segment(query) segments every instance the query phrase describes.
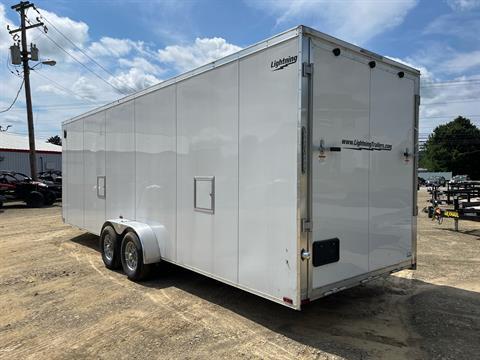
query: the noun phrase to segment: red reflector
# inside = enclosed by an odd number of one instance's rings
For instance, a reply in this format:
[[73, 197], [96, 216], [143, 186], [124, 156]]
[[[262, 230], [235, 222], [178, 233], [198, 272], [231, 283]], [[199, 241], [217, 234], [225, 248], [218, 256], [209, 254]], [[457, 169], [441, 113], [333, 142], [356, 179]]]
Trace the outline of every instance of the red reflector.
[[310, 299], [309, 298], [305, 298], [307, 299], [304, 299], [301, 301], [301, 305], [306, 305], [310, 303]]
[[283, 301], [289, 304], [293, 304], [293, 300], [289, 298], [285, 297], [283, 297]]

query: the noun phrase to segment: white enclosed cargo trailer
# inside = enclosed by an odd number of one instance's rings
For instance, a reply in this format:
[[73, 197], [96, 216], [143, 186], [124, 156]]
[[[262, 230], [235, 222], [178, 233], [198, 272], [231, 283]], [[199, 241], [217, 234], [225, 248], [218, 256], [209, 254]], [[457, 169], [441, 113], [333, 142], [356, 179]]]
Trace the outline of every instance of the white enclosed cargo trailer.
[[419, 97], [419, 71], [306, 27], [299, 26], [241, 51], [63, 123], [63, 216], [65, 222], [99, 235], [104, 263], [110, 268], [122, 266], [131, 279], [141, 279], [150, 264], [162, 261], [171, 262], [295, 309], [307, 302], [395, 271], [416, 266], [416, 190], [417, 132]]

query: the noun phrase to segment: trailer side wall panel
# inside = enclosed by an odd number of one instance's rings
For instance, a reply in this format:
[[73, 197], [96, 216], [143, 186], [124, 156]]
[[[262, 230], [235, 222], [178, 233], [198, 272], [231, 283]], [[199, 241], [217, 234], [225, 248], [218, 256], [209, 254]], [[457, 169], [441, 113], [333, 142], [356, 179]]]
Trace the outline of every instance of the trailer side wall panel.
[[106, 218], [109, 219], [122, 217], [128, 219], [135, 219], [135, 138], [134, 115], [134, 100], [112, 107], [106, 111]]
[[66, 154], [67, 158], [66, 167], [67, 181], [66, 196], [65, 211], [66, 219], [69, 223], [74, 224], [79, 227], [84, 228], [84, 148], [84, 120], [73, 122], [67, 125], [67, 139], [68, 144]]
[[105, 212], [105, 196], [99, 192], [98, 186], [104, 187], [103, 178], [100, 177], [105, 175], [105, 160], [106, 156], [105, 149], [105, 142], [106, 138], [105, 131], [105, 111], [88, 116], [84, 120], [84, 192], [84, 211], [85, 229], [94, 233], [98, 233], [102, 227], [106, 217]]
[[297, 182], [297, 160], [298, 92], [298, 81], [300, 61], [289, 65], [280, 70], [272, 69], [272, 62], [298, 55], [298, 39], [292, 39], [263, 51], [259, 52], [240, 60], [240, 112], [239, 211], [239, 260], [239, 279], [241, 284], [279, 299], [285, 297], [296, 300], [297, 288], [297, 240], [296, 236]]
[[205, 272], [234, 283], [238, 283], [238, 103], [238, 62], [234, 62], [180, 82], [177, 85], [177, 127], [178, 141], [177, 150], [178, 182], [178, 208], [177, 212], [178, 228], [177, 259], [178, 263]]
[[176, 206], [177, 182], [176, 168], [176, 86], [173, 85], [145, 95], [135, 99], [135, 150], [136, 216], [136, 220], [149, 224], [159, 240], [160, 250], [162, 257], [172, 261], [176, 261], [176, 228], [177, 224], [176, 217]]

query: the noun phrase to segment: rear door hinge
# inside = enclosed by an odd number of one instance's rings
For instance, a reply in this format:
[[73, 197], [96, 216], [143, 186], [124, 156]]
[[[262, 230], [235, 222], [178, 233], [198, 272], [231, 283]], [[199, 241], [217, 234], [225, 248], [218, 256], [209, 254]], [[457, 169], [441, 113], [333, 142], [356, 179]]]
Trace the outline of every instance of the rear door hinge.
[[421, 103], [421, 99], [420, 95], [416, 94], [415, 96], [414, 94], [415, 100], [415, 102], [418, 107]]
[[311, 232], [312, 230], [312, 224], [310, 220], [308, 219], [302, 219], [301, 222], [301, 231], [304, 232]]
[[302, 73], [303, 77], [311, 76], [313, 73], [313, 64], [311, 63], [304, 62], [302, 65]]

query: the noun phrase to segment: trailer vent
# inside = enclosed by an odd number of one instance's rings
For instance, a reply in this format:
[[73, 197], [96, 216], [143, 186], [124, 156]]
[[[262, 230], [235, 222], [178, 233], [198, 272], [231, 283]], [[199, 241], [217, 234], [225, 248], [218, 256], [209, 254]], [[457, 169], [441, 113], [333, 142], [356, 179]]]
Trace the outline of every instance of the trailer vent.
[[340, 239], [336, 238], [331, 239], [313, 242], [313, 252], [312, 263], [314, 267], [316, 267], [327, 264], [339, 261], [339, 240]]

